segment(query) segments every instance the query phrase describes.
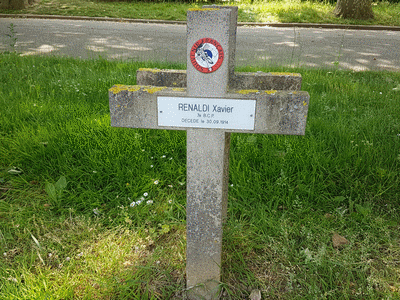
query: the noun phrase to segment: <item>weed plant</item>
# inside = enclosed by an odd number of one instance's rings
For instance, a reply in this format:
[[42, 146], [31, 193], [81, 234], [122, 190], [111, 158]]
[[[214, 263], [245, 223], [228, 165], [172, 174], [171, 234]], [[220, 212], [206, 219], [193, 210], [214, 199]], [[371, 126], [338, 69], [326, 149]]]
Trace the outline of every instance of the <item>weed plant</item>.
[[8, 26], [9, 32], [10, 33], [5, 35], [9, 38], [9, 45], [13, 53], [14, 51], [15, 53], [15, 46], [17, 41], [16, 34], [13, 23], [12, 23]]
[[[135, 84], [137, 67], [180, 68], [185, 66], [163, 64], [62, 58], [22, 57], [11, 53], [0, 56], [0, 299], [183, 299], [185, 287], [185, 270], [186, 135], [183, 131], [110, 128], [108, 89], [116, 83]], [[286, 70], [303, 74], [303, 89], [311, 93], [310, 107], [305, 136], [288, 136], [233, 134], [231, 143], [228, 221], [224, 230], [222, 278], [223, 299], [242, 299], [248, 297], [252, 289], [259, 288], [266, 299], [399, 299], [399, 267], [400, 239], [399, 227], [400, 163], [400, 74], [384, 72], [358, 72], [300, 69]], [[334, 247], [332, 237], [335, 232], [347, 239], [348, 244]], [[237, 71], [285, 71], [280, 68], [268, 69], [249, 67]]]

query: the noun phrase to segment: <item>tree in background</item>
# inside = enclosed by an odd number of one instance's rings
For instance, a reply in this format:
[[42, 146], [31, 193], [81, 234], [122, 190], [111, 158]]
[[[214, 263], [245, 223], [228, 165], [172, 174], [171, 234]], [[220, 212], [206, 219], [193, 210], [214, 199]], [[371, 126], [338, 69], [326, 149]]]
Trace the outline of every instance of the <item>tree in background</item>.
[[334, 11], [335, 15], [339, 17], [346, 18], [365, 20], [374, 18], [372, 7], [371, 0], [337, 0], [337, 4]]
[[39, 1], [37, 0], [0, 0], [0, 9], [13, 9], [17, 10], [26, 8], [30, 5], [32, 5], [35, 1]]

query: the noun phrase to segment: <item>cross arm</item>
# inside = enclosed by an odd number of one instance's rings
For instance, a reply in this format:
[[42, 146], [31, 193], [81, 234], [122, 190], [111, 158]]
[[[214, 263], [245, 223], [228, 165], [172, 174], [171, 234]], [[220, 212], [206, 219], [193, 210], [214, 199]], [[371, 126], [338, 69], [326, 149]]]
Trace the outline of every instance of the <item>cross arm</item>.
[[[220, 129], [229, 132], [298, 135], [304, 135], [309, 103], [309, 93], [302, 91], [280, 91], [272, 90], [268, 91], [254, 90], [232, 90], [222, 98], [213, 98], [216, 104], [221, 103], [226, 99], [236, 99], [244, 101], [256, 100], [254, 130], [226, 129]], [[157, 97], [178, 97], [187, 98], [185, 89], [177, 88], [146, 86], [130, 86], [116, 85], [109, 90], [109, 97], [111, 124], [114, 127], [145, 128], [152, 129], [185, 130], [190, 127], [162, 126], [158, 125]]]
[[[229, 83], [230, 89], [239, 89], [278, 90], [285, 90], [294, 91], [301, 90], [302, 78], [301, 74], [288, 72], [235, 72], [230, 78]], [[137, 70], [137, 84], [142, 85], [162, 86], [173, 87], [186, 87], [187, 75], [185, 70], [159, 69], [141, 68]]]

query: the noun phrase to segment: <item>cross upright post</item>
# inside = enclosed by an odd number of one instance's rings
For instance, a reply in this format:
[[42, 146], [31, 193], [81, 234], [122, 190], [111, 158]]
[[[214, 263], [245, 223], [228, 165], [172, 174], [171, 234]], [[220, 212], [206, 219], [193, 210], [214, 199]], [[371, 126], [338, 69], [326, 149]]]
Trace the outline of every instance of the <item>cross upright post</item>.
[[[187, 288], [193, 288], [192, 294], [213, 295], [217, 294], [220, 278], [222, 243], [222, 226], [227, 210], [230, 133], [216, 128], [207, 129], [191, 128], [187, 130], [187, 206], [186, 210], [187, 226], [187, 263], [186, 268]], [[187, 49], [188, 53], [187, 72], [187, 95], [192, 97], [213, 98], [224, 98], [228, 90], [229, 76], [233, 71], [233, 66], [229, 64], [235, 46], [232, 40], [236, 32], [236, 23], [237, 9], [224, 9], [206, 8], [202, 10], [189, 10], [187, 14]], [[214, 72], [215, 64], [209, 69], [204, 68], [201, 64], [211, 66], [217, 54], [222, 63]], [[205, 58], [194, 52], [200, 47], [207, 48], [210, 54]], [[221, 53], [212, 53], [214, 49]]]
[[223, 222], [227, 215], [230, 133], [235, 132], [243, 133], [288, 134], [304, 135], [309, 101], [308, 92], [293, 91], [233, 90], [229, 88], [229, 83], [234, 75], [234, 63], [237, 8], [206, 7], [205, 9], [193, 9], [188, 11], [187, 22], [187, 90], [168, 87], [116, 85], [109, 90], [111, 125], [117, 127], [181, 130], [187, 130], [187, 201], [186, 214], [187, 222], [186, 275], [188, 295], [190, 299], [218, 299], [220, 283]]

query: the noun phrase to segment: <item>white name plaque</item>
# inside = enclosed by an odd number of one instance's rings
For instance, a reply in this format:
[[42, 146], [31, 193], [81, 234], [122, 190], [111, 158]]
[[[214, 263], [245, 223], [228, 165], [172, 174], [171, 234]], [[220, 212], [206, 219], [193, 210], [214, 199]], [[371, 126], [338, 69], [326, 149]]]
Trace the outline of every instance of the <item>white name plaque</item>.
[[235, 99], [213, 98], [172, 97], [167, 97], [157, 96], [158, 114], [158, 125], [161, 126], [187, 127], [206, 128], [234, 129], [249, 130], [254, 130], [256, 100], [243, 100]]

